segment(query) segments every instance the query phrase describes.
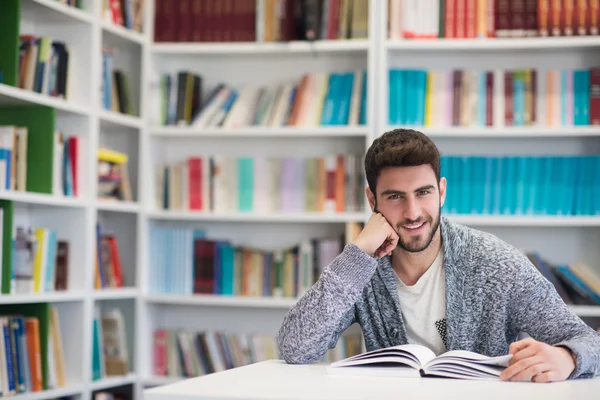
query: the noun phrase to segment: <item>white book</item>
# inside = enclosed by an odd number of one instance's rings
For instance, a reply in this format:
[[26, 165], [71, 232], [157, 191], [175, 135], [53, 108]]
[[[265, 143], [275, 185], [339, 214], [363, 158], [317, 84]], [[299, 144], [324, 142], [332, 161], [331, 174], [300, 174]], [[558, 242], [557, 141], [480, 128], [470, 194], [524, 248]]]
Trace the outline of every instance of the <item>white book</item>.
[[348, 126], [357, 126], [359, 122], [360, 111], [361, 95], [362, 82], [363, 78], [363, 71], [361, 70], [354, 71], [354, 76], [349, 115], [348, 122]]
[[365, 376], [410, 377], [441, 377], [476, 380], [499, 380], [499, 375], [507, 367], [512, 355], [508, 354], [496, 357], [491, 357], [468, 351], [459, 350], [449, 351], [438, 356], [425, 346], [412, 344], [408, 344], [370, 351], [333, 363], [327, 367], [327, 374], [336, 374]]
[[497, 128], [501, 128], [505, 126], [505, 112], [504, 89], [504, 77], [505, 71], [501, 70], [494, 70], [494, 80], [493, 85], [494, 89], [493, 96], [493, 126]]

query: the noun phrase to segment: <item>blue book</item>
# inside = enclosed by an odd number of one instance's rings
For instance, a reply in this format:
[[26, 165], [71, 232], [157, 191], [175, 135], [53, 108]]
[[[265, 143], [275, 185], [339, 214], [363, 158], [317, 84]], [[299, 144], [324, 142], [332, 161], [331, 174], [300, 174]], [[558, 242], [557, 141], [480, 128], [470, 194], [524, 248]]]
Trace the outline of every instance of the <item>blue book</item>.
[[360, 113], [359, 124], [364, 126], [367, 122], [367, 101], [368, 75], [366, 71], [364, 71], [363, 74], [361, 94], [361, 100]]
[[417, 78], [415, 90], [416, 94], [415, 102], [416, 108], [415, 125], [421, 126], [425, 126], [425, 113], [426, 101], [427, 79], [427, 70], [416, 70], [415, 73]]
[[389, 82], [388, 87], [389, 92], [388, 115], [388, 124], [393, 125], [399, 125], [398, 100], [399, 94], [397, 88], [399, 77], [399, 71], [395, 69], [389, 69]]
[[339, 74], [335, 73], [331, 73], [329, 76], [328, 87], [326, 96], [324, 101], [322, 113], [321, 118], [321, 125], [330, 125], [333, 120], [334, 113], [335, 107], [335, 92], [337, 87], [337, 83], [339, 79]]

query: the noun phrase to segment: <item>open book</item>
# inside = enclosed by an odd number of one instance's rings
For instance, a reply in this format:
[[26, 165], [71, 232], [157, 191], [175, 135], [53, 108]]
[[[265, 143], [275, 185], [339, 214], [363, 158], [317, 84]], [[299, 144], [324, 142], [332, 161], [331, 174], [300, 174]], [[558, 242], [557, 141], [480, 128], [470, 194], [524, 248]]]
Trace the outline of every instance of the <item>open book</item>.
[[437, 356], [428, 348], [420, 345], [410, 344], [375, 350], [354, 356], [331, 364], [327, 368], [328, 374], [340, 374], [378, 376], [391, 376], [422, 377], [433, 376], [466, 379], [498, 379], [502, 371], [507, 367], [512, 355], [509, 354], [497, 357], [489, 357], [472, 352], [459, 350], [450, 351]]

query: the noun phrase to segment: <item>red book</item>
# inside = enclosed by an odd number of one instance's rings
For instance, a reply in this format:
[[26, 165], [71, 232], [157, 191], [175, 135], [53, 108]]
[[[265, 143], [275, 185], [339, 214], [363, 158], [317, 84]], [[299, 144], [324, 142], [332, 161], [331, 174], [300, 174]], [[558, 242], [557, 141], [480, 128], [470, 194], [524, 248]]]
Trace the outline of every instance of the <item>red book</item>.
[[444, 38], [456, 38], [456, 16], [457, 0], [445, 0], [444, 30]]
[[511, 4], [509, 17], [510, 31], [510, 36], [515, 37], [525, 37], [525, 7], [524, 0], [511, 0]]
[[513, 125], [513, 71], [505, 71], [504, 81], [505, 109], [505, 125], [509, 126]]
[[487, 0], [487, 7], [486, 24], [487, 38], [491, 38], [495, 37], [495, 25], [496, 19], [495, 21], [496, 0]]
[[192, 18], [191, 27], [192, 25], [191, 32], [192, 36], [191, 37], [191, 41], [196, 42], [201, 42], [203, 34], [203, 22], [202, 18], [203, 0], [192, 0]]
[[475, 38], [477, 33], [477, 9], [476, 0], [466, 0], [466, 6], [465, 29], [465, 36], [468, 38]]
[[525, 0], [525, 28], [527, 36], [538, 36], [538, 0]]
[[495, 25], [496, 27], [496, 37], [508, 37], [510, 33], [511, 24], [510, 23], [510, 16], [511, 4], [510, 0], [496, 0], [496, 10], [495, 8], [496, 21]]
[[550, 12], [551, 10], [550, 27], [550, 31], [553, 36], [560, 36], [562, 31], [561, 28], [561, 22], [563, 13], [562, 8], [562, 0], [551, 0]]
[[190, 210], [203, 210], [202, 197], [202, 159], [197, 157], [191, 157], [188, 159], [189, 181], [189, 206]]
[[590, 101], [589, 105], [590, 121], [590, 125], [600, 125], [600, 67], [590, 68]]
[[167, 376], [168, 369], [167, 368], [168, 361], [167, 360], [167, 352], [168, 333], [165, 329], [161, 329], [154, 332], [153, 359], [153, 374], [157, 376]]
[[466, 26], [467, 0], [456, 0], [455, 17], [456, 24], [455, 27], [455, 33], [456, 31], [455, 38], [466, 38]]
[[493, 72], [488, 71], [486, 74], [486, 126], [493, 126], [493, 122], [494, 90], [494, 77]]
[[587, 35], [589, 31], [588, 26], [588, 19], [587, 17], [589, 13], [588, 2], [587, 0], [575, 0], [574, 11], [574, 34], [581, 35], [579, 36]]
[[587, 23], [588, 29], [587, 29], [590, 35], [598, 35], [600, 27], [598, 23], [600, 19], [600, 0], [588, 0]]
[[74, 196], [77, 197], [79, 192], [78, 191], [78, 173], [79, 169], [78, 160], [78, 156], [79, 138], [76, 136], [70, 136], [68, 144], [69, 156], [72, 168], [72, 172], [73, 190]]
[[202, 239], [194, 239], [194, 258], [193, 262], [194, 274], [194, 289], [193, 293], [198, 294], [214, 294], [214, 282], [215, 276], [214, 265], [216, 248], [217, 250], [216, 242]]

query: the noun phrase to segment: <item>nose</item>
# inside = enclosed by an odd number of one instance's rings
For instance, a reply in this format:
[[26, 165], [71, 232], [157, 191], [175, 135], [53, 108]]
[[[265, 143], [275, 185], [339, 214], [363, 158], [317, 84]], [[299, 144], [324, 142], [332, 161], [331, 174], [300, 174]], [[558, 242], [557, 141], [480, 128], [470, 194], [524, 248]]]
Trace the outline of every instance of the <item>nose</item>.
[[415, 198], [411, 197], [408, 197], [405, 202], [404, 217], [405, 219], [413, 221], [418, 219], [420, 215], [420, 210], [418, 206], [418, 203]]

